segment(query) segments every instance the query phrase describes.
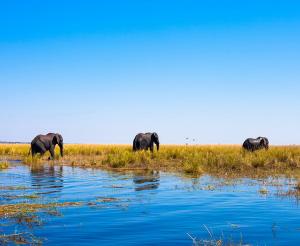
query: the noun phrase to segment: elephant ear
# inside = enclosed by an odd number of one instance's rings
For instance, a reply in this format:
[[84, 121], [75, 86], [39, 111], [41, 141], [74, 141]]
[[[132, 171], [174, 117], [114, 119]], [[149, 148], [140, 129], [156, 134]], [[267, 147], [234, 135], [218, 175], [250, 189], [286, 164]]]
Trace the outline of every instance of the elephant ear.
[[61, 135], [58, 133], [56, 134], [57, 136], [58, 143], [62, 143], [63, 142], [63, 138], [62, 135]]
[[152, 140], [153, 140], [157, 141], [158, 139], [158, 134], [155, 132], [151, 134], [151, 136]]
[[59, 143], [59, 139], [58, 135], [54, 135], [52, 142], [54, 144], [58, 144]]
[[264, 146], [266, 143], [264, 138], [261, 138], [260, 143], [260, 144]]

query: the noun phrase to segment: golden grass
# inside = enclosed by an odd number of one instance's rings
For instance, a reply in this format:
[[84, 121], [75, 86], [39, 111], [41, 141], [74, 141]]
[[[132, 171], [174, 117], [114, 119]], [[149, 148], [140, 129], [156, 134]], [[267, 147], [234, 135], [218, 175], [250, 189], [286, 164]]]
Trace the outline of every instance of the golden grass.
[[27, 214], [29, 214], [40, 211], [40, 210], [45, 209], [63, 207], [79, 206], [83, 204], [80, 202], [65, 202], [63, 203], [58, 203], [40, 204], [24, 203], [12, 204], [0, 205], [0, 218], [3, 217], [7, 218], [22, 214], [22, 215]]
[[7, 161], [3, 161], [1, 162], [0, 163], [0, 170], [3, 169], [9, 168], [7, 167], [9, 166]]
[[[258, 175], [264, 173], [268, 175], [293, 173], [297, 172], [300, 166], [300, 146], [272, 146], [268, 151], [262, 150], [253, 153], [244, 151], [241, 146], [235, 145], [212, 145], [194, 146], [172, 145], [162, 145], [159, 152], [155, 151], [152, 155], [149, 151], [132, 152], [131, 145], [96, 145], [66, 144], [64, 150], [65, 158], [59, 158], [59, 151], [57, 147], [56, 152], [57, 159], [55, 162], [59, 164], [75, 166], [121, 170], [153, 169], [167, 171], [176, 171], [187, 174], [196, 175], [207, 173], [217, 175]], [[27, 164], [47, 162], [48, 152], [42, 159], [39, 157], [32, 158], [28, 155], [29, 145], [9, 144], [2, 144], [0, 147], [0, 157], [11, 158], [20, 158]]]
[[0, 156], [12, 156], [17, 157], [27, 155], [29, 151], [30, 146], [27, 144], [0, 144]]

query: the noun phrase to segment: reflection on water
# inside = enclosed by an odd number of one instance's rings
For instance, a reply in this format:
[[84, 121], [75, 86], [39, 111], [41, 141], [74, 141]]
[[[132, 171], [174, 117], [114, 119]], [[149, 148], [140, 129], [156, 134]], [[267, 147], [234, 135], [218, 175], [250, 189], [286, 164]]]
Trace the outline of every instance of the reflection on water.
[[31, 185], [37, 189], [42, 190], [43, 190], [43, 192], [39, 192], [39, 194], [53, 193], [62, 191], [63, 185], [63, 166], [45, 165], [35, 165], [30, 167], [31, 181]]
[[[296, 179], [274, 178], [256, 180], [252, 179], [227, 180], [204, 176], [197, 178], [190, 178], [154, 171], [127, 173], [114, 173], [97, 170], [45, 165], [33, 167], [24, 166], [17, 163], [10, 168], [0, 172], [0, 206], [7, 204], [29, 203], [28, 209], [34, 206], [54, 204], [61, 204], [40, 209], [28, 214], [21, 210], [12, 220], [8, 217], [0, 217], [0, 245], [1, 235], [6, 234], [24, 233], [39, 238], [44, 238], [46, 245], [113, 245], [117, 244], [128, 245], [191, 245], [193, 241], [200, 244], [217, 242], [221, 237], [223, 242], [240, 242], [252, 245], [291, 245], [299, 240], [300, 218], [300, 212], [298, 201], [300, 191]], [[37, 199], [34, 194], [39, 194]]]
[[147, 171], [143, 173], [135, 173], [133, 177], [133, 182], [135, 185], [135, 191], [152, 190], [154, 190], [158, 188], [159, 186], [160, 176], [159, 171]]

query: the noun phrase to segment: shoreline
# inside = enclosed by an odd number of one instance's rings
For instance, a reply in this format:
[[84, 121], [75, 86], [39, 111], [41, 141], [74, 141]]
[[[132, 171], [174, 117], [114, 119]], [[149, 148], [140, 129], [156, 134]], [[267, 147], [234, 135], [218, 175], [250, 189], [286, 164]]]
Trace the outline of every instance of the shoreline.
[[49, 152], [42, 157], [37, 156], [33, 158], [28, 154], [29, 148], [29, 144], [0, 144], [0, 159], [9, 161], [17, 159], [28, 165], [37, 165], [45, 163], [51, 163], [57, 165], [62, 165], [86, 168], [97, 168], [114, 171], [147, 170], [158, 170], [168, 172], [174, 172], [192, 176], [199, 176], [203, 174], [207, 174], [216, 176], [235, 177], [258, 177], [263, 176], [286, 175], [300, 176], [300, 146], [295, 145], [287, 146], [271, 146], [268, 151], [264, 150], [253, 152], [244, 151], [241, 146], [235, 145], [162, 145], [160, 151], [152, 153], [146, 151], [132, 152], [131, 145], [109, 145], [87, 144], [65, 144], [64, 149], [65, 154], [63, 158], [60, 157], [58, 147], [56, 150], [56, 159], [48, 162]]

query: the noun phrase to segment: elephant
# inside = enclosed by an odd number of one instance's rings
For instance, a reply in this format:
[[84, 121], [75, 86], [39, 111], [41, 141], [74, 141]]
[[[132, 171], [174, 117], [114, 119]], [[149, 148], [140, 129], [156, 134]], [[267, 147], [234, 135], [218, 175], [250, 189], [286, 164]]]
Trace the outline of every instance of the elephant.
[[47, 151], [49, 151], [51, 155], [51, 157], [53, 160], [55, 156], [54, 151], [56, 145], [58, 145], [60, 148], [60, 153], [63, 158], [63, 138], [60, 134], [56, 133], [49, 133], [45, 135], [38, 135], [32, 140], [31, 145], [31, 149], [30, 149], [32, 156], [37, 155], [35, 154], [39, 153], [42, 155]]
[[255, 139], [251, 138], [246, 139], [243, 144], [243, 148], [249, 151], [255, 152], [253, 151], [265, 148], [267, 151], [269, 148], [269, 140], [265, 137], [259, 137]]
[[154, 132], [155, 133], [140, 133], [135, 136], [133, 143], [133, 151], [142, 150], [148, 150], [150, 147], [150, 151], [153, 152], [153, 143], [155, 143], [157, 148], [157, 151], [159, 151], [159, 139], [158, 134]]

